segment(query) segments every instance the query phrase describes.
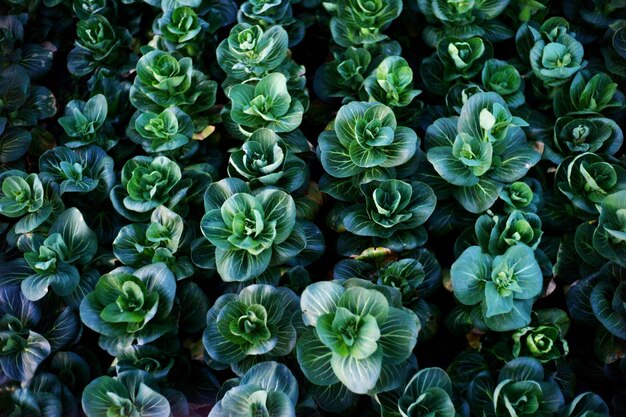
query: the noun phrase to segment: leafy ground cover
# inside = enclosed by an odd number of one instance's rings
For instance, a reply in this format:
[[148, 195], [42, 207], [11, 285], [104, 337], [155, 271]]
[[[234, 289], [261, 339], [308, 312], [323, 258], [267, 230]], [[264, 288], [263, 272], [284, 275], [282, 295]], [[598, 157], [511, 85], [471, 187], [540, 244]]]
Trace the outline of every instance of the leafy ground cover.
[[626, 122], [626, 1], [615, 0], [3, 0], [0, 13], [0, 417], [597, 417], [626, 415], [626, 167], [622, 127]]

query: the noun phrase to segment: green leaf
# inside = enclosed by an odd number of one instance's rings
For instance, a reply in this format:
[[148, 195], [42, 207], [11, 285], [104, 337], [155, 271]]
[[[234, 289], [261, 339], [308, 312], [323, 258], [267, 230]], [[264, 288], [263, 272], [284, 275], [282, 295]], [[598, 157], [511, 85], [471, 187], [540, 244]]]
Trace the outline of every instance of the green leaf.
[[331, 385], [340, 382], [331, 364], [332, 352], [327, 346], [323, 344], [313, 329], [306, 329], [300, 336], [296, 345], [296, 349], [297, 359], [302, 371], [308, 380], [317, 385]]
[[380, 376], [383, 359], [382, 349], [379, 349], [369, 357], [361, 359], [357, 359], [350, 355], [344, 357], [337, 354], [333, 353], [331, 359], [331, 363], [332, 369], [339, 380], [354, 393], [359, 394], [366, 394], [373, 389], [377, 381]]

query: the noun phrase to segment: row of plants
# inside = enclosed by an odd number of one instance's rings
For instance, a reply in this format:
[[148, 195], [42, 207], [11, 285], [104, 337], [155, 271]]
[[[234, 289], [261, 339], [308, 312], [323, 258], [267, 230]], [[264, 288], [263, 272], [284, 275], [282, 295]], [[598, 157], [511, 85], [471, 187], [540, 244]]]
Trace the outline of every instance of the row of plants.
[[80, 417], [318, 417], [338, 415], [401, 417], [593, 417], [626, 415], [626, 163], [621, 125], [626, 121], [626, 5], [620, 0], [446, 0], [5, 0], [0, 11], [0, 416]]

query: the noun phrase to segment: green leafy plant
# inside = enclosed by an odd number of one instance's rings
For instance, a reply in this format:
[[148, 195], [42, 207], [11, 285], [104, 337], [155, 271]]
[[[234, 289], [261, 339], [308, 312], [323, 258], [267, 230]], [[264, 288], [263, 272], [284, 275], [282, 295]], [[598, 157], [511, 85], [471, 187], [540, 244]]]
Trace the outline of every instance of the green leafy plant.
[[299, 338], [297, 345], [298, 361], [305, 375], [314, 385], [333, 386], [340, 391], [342, 385], [351, 392], [359, 394], [371, 394], [396, 388], [401, 384], [401, 370], [405, 367], [415, 343], [419, 329], [419, 321], [413, 313], [391, 303], [385, 295], [376, 289], [353, 285], [342, 285], [332, 282], [322, 282], [313, 284], [306, 288], [302, 295], [301, 304], [304, 322], [308, 327]]
[[275, 360], [290, 353], [294, 348], [296, 341], [296, 330], [290, 322], [298, 310], [299, 299], [290, 289], [265, 285], [250, 285], [237, 294], [227, 294], [220, 297], [207, 314], [207, 327], [203, 336], [204, 346], [213, 362], [213, 366], [219, 369], [229, 365], [237, 374], [242, 375], [254, 365], [265, 360]]
[[533, 301], [541, 293], [543, 285], [543, 276], [531, 249], [524, 245], [516, 245], [506, 250], [505, 254], [494, 257], [481, 251], [481, 247], [473, 246], [464, 251], [452, 266], [451, 273], [452, 284], [455, 296], [462, 304], [473, 306], [475, 311], [474, 326], [481, 328], [487, 328], [497, 331], [515, 330], [530, 324], [530, 314]]

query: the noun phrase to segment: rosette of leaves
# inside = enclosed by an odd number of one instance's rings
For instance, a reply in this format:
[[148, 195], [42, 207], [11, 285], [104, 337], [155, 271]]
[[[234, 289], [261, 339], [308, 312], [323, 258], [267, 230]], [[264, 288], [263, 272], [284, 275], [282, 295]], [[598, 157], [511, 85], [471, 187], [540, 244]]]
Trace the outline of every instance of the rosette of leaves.
[[175, 314], [173, 310], [176, 291], [176, 278], [164, 263], [156, 263], [134, 270], [127, 267], [120, 267], [100, 277], [93, 291], [87, 294], [80, 305], [80, 314], [83, 324], [100, 334], [99, 345], [113, 356], [127, 349], [132, 345], [144, 345], [154, 341], [167, 333], [175, 330]]
[[113, 242], [113, 252], [122, 264], [135, 268], [160, 262], [164, 262], [174, 274], [178, 280], [191, 276], [194, 271], [193, 266], [188, 258], [179, 253], [185, 243], [184, 233], [184, 222], [180, 216], [165, 206], [160, 206], [151, 213], [150, 224], [138, 223], [125, 226], [121, 229]]
[[97, 94], [92, 97], [86, 102], [79, 100], [72, 100], [66, 106], [65, 115], [59, 118], [58, 122], [63, 128], [67, 136], [65, 144], [67, 147], [76, 148], [93, 144], [100, 146], [107, 150], [111, 149], [118, 141], [111, 124], [107, 119], [108, 106], [105, 96], [101, 94]]
[[[12, 64], [0, 70], [0, 96], [2, 100], [0, 107], [0, 130], [5, 130], [9, 138], [4, 138], [5, 142], [2, 151], [2, 155], [13, 149], [6, 149], [9, 144], [16, 146], [17, 139], [23, 139], [28, 144], [29, 136], [25, 132], [24, 128], [36, 126], [40, 120], [49, 118], [56, 114], [57, 110], [55, 98], [48, 88], [31, 83], [31, 77], [33, 73], [16, 64]], [[35, 66], [39, 57], [27, 56], [23, 58], [29, 59]], [[7, 58], [12, 61], [14, 57]], [[18, 137], [10, 140], [14, 136]]]
[[603, 117], [580, 117], [564, 116], [557, 119], [554, 127], [552, 140], [547, 140], [545, 143], [547, 149], [545, 153], [547, 158], [558, 165], [565, 157], [576, 155], [587, 152], [611, 156], [615, 154], [620, 148], [623, 142], [623, 132], [616, 122], [611, 119]]
[[194, 69], [192, 59], [188, 57], [177, 58], [168, 52], [154, 50], [147, 53], [139, 59], [136, 68], [137, 74], [130, 92], [130, 101], [138, 110], [160, 114], [165, 108], [177, 106], [181, 110], [192, 117], [194, 124], [194, 131], [200, 131], [206, 127], [207, 122], [202, 115], [215, 104], [215, 97], [217, 89], [217, 82], [208, 79], [202, 72]]
[[440, 368], [425, 368], [416, 373], [407, 383], [400, 395], [397, 404], [401, 417], [454, 417], [458, 415], [455, 406], [452, 382], [444, 370]]
[[584, 153], [578, 156], [565, 158], [558, 167], [555, 177], [555, 184], [558, 189], [579, 210], [584, 217], [597, 216], [599, 206], [606, 197], [626, 188], [626, 170], [620, 165], [607, 162], [601, 157], [592, 153]]
[[110, 197], [116, 211], [123, 216], [134, 221], [141, 221], [146, 220], [154, 209], [161, 205], [165, 205], [172, 210], [184, 198], [192, 182], [188, 178], [183, 179], [180, 167], [177, 163], [164, 156], [151, 157], [143, 156], [137, 156], [127, 161], [122, 168], [121, 179], [121, 184], [114, 187], [111, 192]]
[[135, 417], [170, 416], [171, 408], [167, 398], [160, 393], [157, 386], [147, 373], [140, 371], [130, 371], [120, 373], [116, 377], [102, 376], [91, 381], [84, 390], [82, 398], [82, 407], [86, 417], [114, 417], [131, 416]]
[[559, 87], [573, 78], [587, 63], [584, 59], [584, 48], [569, 31], [569, 24], [564, 18], [554, 17], [544, 21], [539, 30], [529, 27], [535, 39], [535, 43], [530, 52], [530, 64], [534, 75], [547, 88]]
[[301, 123], [304, 110], [303, 104], [289, 93], [287, 85], [287, 78], [281, 73], [271, 73], [260, 80], [256, 85], [247, 84], [237, 84], [228, 90], [228, 95], [231, 101], [228, 117], [232, 118], [233, 134], [241, 138], [249, 137], [257, 128], [267, 128], [279, 133], [286, 133], [295, 130]]
[[207, 266], [216, 270], [224, 282], [247, 281], [262, 274], [270, 267], [292, 262], [307, 246], [307, 240], [314, 237], [309, 235], [318, 228], [305, 227], [302, 221], [296, 219], [296, 206], [292, 197], [284, 191], [270, 188], [264, 188], [253, 194], [248, 185], [240, 179], [228, 178], [212, 184], [207, 189], [204, 196], [205, 214], [201, 221], [201, 230], [210, 245], [206, 250], [212, 259]]
[[32, 270], [32, 274], [26, 277], [21, 283], [21, 291], [28, 299], [35, 301], [44, 297], [48, 292], [50, 287], [58, 296], [69, 296], [80, 284], [80, 272], [75, 264], [84, 265], [90, 262], [98, 250], [98, 243], [96, 234], [86, 223], [81, 212], [75, 208], [70, 208], [59, 215], [49, 228], [47, 237], [38, 234], [32, 235], [24, 235], [18, 243], [27, 248], [23, 258]]
[[387, 56], [382, 61], [363, 82], [363, 89], [366, 94], [362, 94], [368, 101], [379, 102], [390, 107], [404, 107], [409, 105], [417, 95], [421, 94], [421, 90], [413, 89], [413, 71], [405, 59], [399, 56]]
[[489, 417], [518, 417], [522, 416], [545, 417], [554, 416], [564, 403], [564, 397], [557, 383], [549, 376], [545, 372], [540, 362], [532, 358], [521, 357], [508, 362], [500, 371], [498, 380], [494, 383], [485, 374], [471, 382], [468, 394], [469, 402], [473, 412], [480, 412]]
[[500, 255], [506, 252], [509, 247], [517, 245], [525, 245], [536, 250], [540, 244], [543, 233], [541, 219], [537, 214], [514, 210], [506, 216], [492, 216], [488, 214], [484, 214], [477, 219], [473, 231], [476, 237], [476, 241], [483, 251], [495, 255]]
[[75, 46], [68, 55], [67, 62], [67, 67], [70, 73], [79, 77], [87, 75], [101, 68], [122, 73], [126, 71], [130, 65], [128, 54], [132, 39], [127, 29], [123, 27], [113, 27], [107, 18], [101, 14], [92, 14], [87, 19], [78, 21], [76, 29], [76, 38]]
[[411, 354], [416, 342], [420, 325], [416, 315], [412, 311], [402, 308], [399, 293], [392, 288], [384, 287], [380, 290], [371, 283], [349, 280], [342, 284], [327, 281], [311, 284], [302, 292], [301, 305], [305, 327], [300, 334], [296, 348], [298, 361], [305, 376], [314, 385], [313, 396], [326, 392], [325, 397], [333, 400], [320, 404], [325, 408], [340, 410], [351, 403], [354, 394], [374, 394], [395, 389], [401, 385], [410, 367]]
[[207, 313], [207, 326], [203, 335], [204, 346], [212, 361], [211, 365], [218, 369], [230, 366], [237, 375], [242, 375], [255, 364], [267, 360], [275, 360], [287, 355], [294, 349], [296, 341], [296, 331], [291, 321], [298, 309], [299, 297], [290, 289], [261, 284], [256, 284], [245, 287], [237, 294], [225, 294], [219, 297]]
[[515, 331], [512, 335], [512, 339], [513, 343], [512, 354], [515, 358], [522, 356], [532, 357], [544, 363], [562, 358], [568, 354], [569, 350], [568, 344], [565, 338], [569, 329], [570, 319], [564, 311], [559, 309], [544, 309], [536, 311], [532, 325]]
[[600, 214], [597, 227], [593, 234], [593, 246], [596, 251], [604, 257], [626, 268], [626, 191], [619, 191], [604, 198], [600, 205]]
[[509, 0], [504, 0], [489, 2], [480, 2], [460, 0], [452, 0], [445, 2], [434, 0], [417, 0], [419, 10], [424, 14], [429, 25], [424, 28], [422, 35], [423, 39], [431, 48], [435, 48], [439, 40], [446, 36], [455, 36], [465, 39], [475, 36], [480, 36], [494, 42], [507, 39], [513, 37], [513, 31], [497, 19], [506, 9], [510, 2]]
[[[504, 187], [501, 192], [499, 198], [505, 202], [505, 211], [510, 213], [515, 210], [520, 210], [526, 212], [536, 212], [538, 203], [540, 202], [540, 195], [536, 194], [531, 186], [527, 183], [523, 181], [517, 181]], [[536, 183], [532, 181], [529, 181], [532, 185]], [[537, 191], [542, 192], [541, 187]]]
[[445, 37], [438, 42], [436, 53], [425, 59], [420, 67], [420, 72], [425, 85], [429, 90], [438, 95], [444, 96], [455, 83], [470, 80], [480, 73], [485, 66], [486, 61], [493, 57], [493, 48], [491, 43], [479, 37], [472, 37], [468, 39], [464, 39], [453, 37]]
[[280, 136], [269, 129], [262, 128], [255, 131], [240, 148], [232, 153], [229, 160], [228, 171], [229, 176], [239, 178], [247, 182], [251, 189], [269, 186], [273, 186], [290, 193], [302, 188], [308, 181], [308, 169], [304, 161], [292, 153]]
[[208, 24], [201, 18], [196, 13], [193, 8], [186, 5], [178, 7], [167, 7], [163, 14], [155, 23], [161, 36], [169, 50], [177, 50], [181, 51], [185, 54], [193, 56], [199, 52], [198, 48], [201, 44], [204, 32], [208, 29]]
[[519, 329], [530, 324], [531, 320], [530, 314], [533, 302], [541, 293], [543, 286], [543, 275], [531, 248], [522, 244], [518, 244], [507, 249], [503, 255], [495, 256], [482, 252], [480, 246], [473, 246], [465, 250], [453, 264], [451, 270], [451, 280], [454, 294], [458, 301], [467, 306], [474, 306], [472, 313], [472, 320], [475, 327], [501, 332]]
[[415, 181], [409, 183], [398, 180], [387, 180], [383, 181], [374, 181], [361, 185], [361, 192], [365, 201], [347, 207], [342, 211], [343, 226], [347, 231], [356, 235], [374, 238], [375, 245], [387, 247], [395, 251], [399, 251], [411, 249], [423, 244], [425, 240], [425, 231], [421, 227], [434, 211], [436, 203], [436, 196], [430, 187], [423, 183]]
[[151, 112], [137, 112], [131, 121], [132, 126], [134, 121], [134, 129], [130, 128], [126, 132], [132, 141], [141, 145], [145, 152], [152, 153], [171, 153], [171, 151], [177, 150], [189, 144], [194, 133], [194, 125], [191, 117], [177, 107], [169, 107], [158, 114]]
[[316, 93], [319, 97], [325, 100], [329, 100], [333, 98], [341, 98], [344, 104], [354, 99], [358, 94], [369, 71], [372, 58], [370, 52], [364, 48], [349, 47], [345, 49], [336, 49], [332, 51], [334, 59], [330, 62], [322, 64], [316, 72], [313, 86]]
[[156, 347], [151, 345], [134, 346], [133, 349], [119, 353], [116, 357], [117, 358], [115, 369], [118, 374], [129, 371], [145, 371], [154, 381], [161, 382], [165, 381], [175, 365], [181, 365], [176, 363], [175, 356], [163, 351]]
[[232, 28], [228, 37], [221, 42], [216, 50], [217, 62], [222, 69], [226, 72], [227, 76], [240, 81], [262, 77], [277, 69], [287, 56], [289, 39], [286, 31], [280, 26], [269, 26], [266, 31], [261, 26], [242, 23]]
[[[339, 108], [332, 130], [325, 130], [318, 138], [318, 155], [326, 174], [322, 184], [322, 190], [341, 200], [353, 200], [357, 198], [358, 186], [373, 179], [382, 179], [394, 176], [393, 169], [407, 163], [417, 152], [418, 137], [413, 130], [407, 127], [398, 126], [394, 113], [389, 107], [378, 103], [352, 102]], [[345, 183], [344, 188], [339, 185]]]
[[379, 286], [387, 286], [395, 288], [401, 293], [403, 304], [407, 305], [419, 298], [426, 298], [433, 294], [441, 285], [441, 267], [433, 253], [426, 249], [422, 248], [403, 253], [408, 257], [387, 262], [376, 257], [370, 258], [366, 253], [354, 259], [343, 259], [336, 264], [333, 270], [333, 278], [338, 281], [346, 281], [353, 278], [367, 278]]
[[47, 358], [51, 351], [51, 346], [48, 340], [39, 333], [32, 330], [39, 322], [41, 318], [41, 309], [39, 304], [30, 301], [22, 294], [18, 286], [0, 286], [0, 368], [3, 374], [11, 380], [22, 381], [28, 381], [33, 377], [40, 364]]
[[233, 417], [258, 414], [270, 417], [282, 417], [295, 416], [299, 392], [297, 381], [290, 371], [285, 365], [275, 362], [264, 362], [251, 367], [241, 378], [232, 380], [228, 390], [223, 393], [215, 406], [210, 412], [209, 417]]
[[514, 109], [519, 107], [525, 103], [525, 98], [523, 90], [524, 86], [523, 79], [515, 67], [507, 62], [496, 59], [491, 59], [484, 63], [481, 76], [481, 80], [483, 85], [487, 91], [492, 91], [500, 95], [505, 101], [510, 109]]
[[265, 28], [276, 26], [282, 26], [287, 31], [289, 39], [289, 46], [292, 47], [300, 43], [304, 36], [305, 27], [303, 22], [293, 17], [293, 12], [290, 0], [246, 0], [239, 8], [237, 19], [239, 23], [245, 23], [253, 25], [259, 25]]
[[80, 194], [81, 198], [76, 198], [77, 202], [86, 197], [91, 201], [101, 201], [107, 198], [115, 182], [115, 172], [113, 168], [114, 163], [112, 158], [102, 149], [96, 146], [90, 146], [73, 149], [62, 146], [58, 146], [42, 154], [39, 160], [39, 169], [41, 178], [49, 179], [59, 184], [59, 194], [69, 193], [73, 195]]
[[[64, 205], [59, 195], [58, 186], [44, 178], [43, 180], [36, 174], [28, 174], [19, 170], [8, 170], [0, 174], [0, 215], [13, 219], [19, 218], [12, 228], [12, 234], [17, 235], [32, 232], [47, 221], [52, 219], [64, 209]], [[15, 235], [12, 240], [16, 239]]]
[[371, 1], [357, 0], [338, 0], [334, 6], [336, 15], [331, 18], [330, 24], [330, 28], [333, 39], [340, 46], [346, 48], [352, 46], [364, 46], [376, 44], [389, 38], [382, 32], [399, 16], [402, 10], [402, 0], [375, 0]]
[[497, 199], [505, 184], [512, 183], [523, 177], [533, 165], [540, 160], [541, 154], [528, 143], [520, 126], [527, 126], [526, 122], [510, 113], [504, 100], [495, 93], [476, 93], [469, 98], [463, 107], [459, 117], [439, 118], [426, 130], [425, 145], [427, 152], [427, 158], [437, 173], [448, 185], [442, 184], [440, 179], [434, 179], [434, 183], [449, 190], [450, 194], [469, 212], [479, 213], [491, 207]]
[[574, 77], [568, 88], [562, 88], [558, 89], [554, 97], [553, 104], [553, 108], [557, 117], [561, 117], [567, 115], [573, 115], [594, 114], [599, 113], [604, 115], [618, 111], [623, 108], [625, 99], [623, 94], [618, 89], [618, 84], [614, 82], [607, 74], [602, 73], [598, 73], [592, 76], [588, 75], [585, 71], [580, 71]]

